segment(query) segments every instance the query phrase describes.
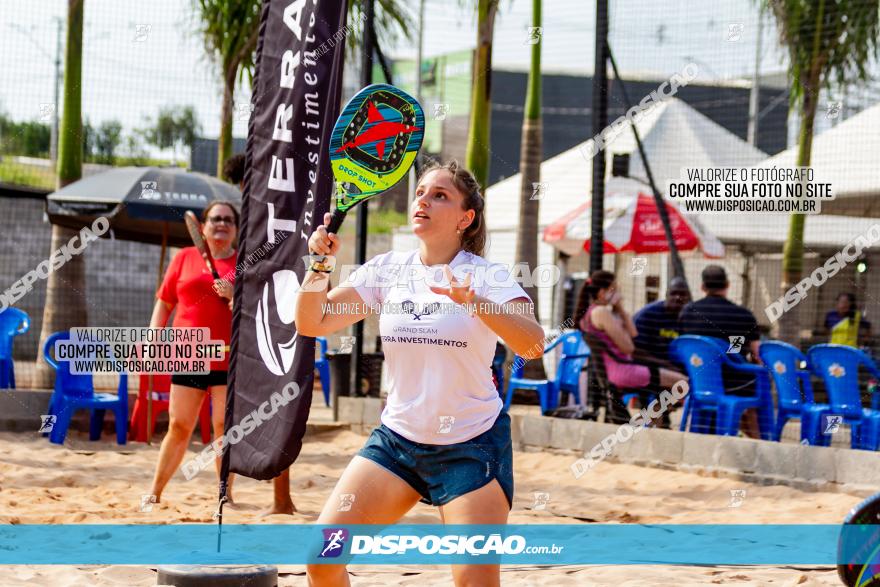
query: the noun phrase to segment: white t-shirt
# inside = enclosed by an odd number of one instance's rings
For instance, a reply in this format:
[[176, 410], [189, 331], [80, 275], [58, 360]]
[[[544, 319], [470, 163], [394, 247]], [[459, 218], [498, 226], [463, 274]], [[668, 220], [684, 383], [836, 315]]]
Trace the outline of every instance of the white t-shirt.
[[[433, 293], [428, 286], [449, 287], [441, 266], [425, 267], [417, 250], [408, 252], [393, 251], [374, 257], [350, 275], [341, 286], [353, 286], [364, 302], [380, 310], [380, 331], [386, 367], [389, 375], [390, 391], [381, 420], [388, 428], [414, 442], [437, 445], [460, 443], [475, 437], [491, 428], [503, 405], [492, 379], [491, 366], [498, 337], [479, 318], [470, 316], [466, 308], [443, 295]], [[467, 273], [473, 274], [471, 285], [476, 295], [500, 304], [519, 298], [530, 299], [505, 266], [490, 263], [481, 257], [461, 250], [449, 265], [456, 278], [462, 280]]]

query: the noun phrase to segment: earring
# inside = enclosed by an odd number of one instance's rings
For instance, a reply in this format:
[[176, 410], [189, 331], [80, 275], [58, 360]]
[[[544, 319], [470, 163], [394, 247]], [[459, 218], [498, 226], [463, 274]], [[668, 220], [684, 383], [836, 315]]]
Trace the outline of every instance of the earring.
[[456, 232], [457, 232], [458, 235], [461, 235], [462, 233], [461, 229], [459, 227]]

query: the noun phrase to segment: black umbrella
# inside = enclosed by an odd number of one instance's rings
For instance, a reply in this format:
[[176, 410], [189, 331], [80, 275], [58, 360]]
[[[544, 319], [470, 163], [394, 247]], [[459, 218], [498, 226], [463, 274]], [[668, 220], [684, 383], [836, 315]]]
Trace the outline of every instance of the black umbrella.
[[[113, 236], [120, 239], [162, 245], [158, 269], [157, 290], [161, 283], [167, 246], [187, 246], [192, 244], [183, 219], [186, 211], [191, 210], [200, 215], [210, 202], [217, 199], [230, 201], [240, 207], [241, 195], [237, 187], [205, 174], [186, 171], [180, 168], [134, 167], [120, 167], [90, 176], [70, 184], [47, 196], [47, 213], [51, 223], [78, 230], [102, 216], [109, 220]], [[147, 407], [147, 422], [151, 422], [152, 402], [152, 376], [150, 378]], [[152, 441], [148, 432], [148, 444]]]
[[183, 219], [185, 211], [192, 210], [198, 215], [214, 199], [228, 200], [240, 206], [241, 195], [237, 187], [205, 174], [186, 171], [180, 168], [134, 167], [120, 167], [87, 177], [50, 194], [47, 198], [47, 213], [51, 223], [78, 230], [102, 215], [108, 219], [115, 238], [132, 241], [175, 246], [187, 246], [191, 244]]

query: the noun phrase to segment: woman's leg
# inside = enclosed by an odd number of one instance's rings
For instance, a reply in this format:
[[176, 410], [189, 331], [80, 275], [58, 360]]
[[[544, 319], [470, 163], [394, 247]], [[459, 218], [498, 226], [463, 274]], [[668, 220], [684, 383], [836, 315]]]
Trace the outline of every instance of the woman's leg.
[[[510, 505], [498, 481], [494, 480], [485, 486], [457, 498], [440, 508], [441, 517], [444, 524], [484, 524], [501, 525], [507, 523]], [[455, 587], [500, 587], [500, 565], [494, 565], [451, 565]]]
[[277, 514], [292, 515], [297, 511], [295, 506], [290, 496], [290, 482], [289, 480], [290, 472], [289, 468], [283, 471], [280, 475], [272, 480], [273, 486], [273, 503], [272, 507], [263, 512], [260, 516], [265, 516]]
[[[659, 381], [660, 385], [663, 390], [670, 390], [681, 381], [687, 382], [687, 375], [674, 370], [665, 368], [659, 368]], [[670, 428], [670, 412], [679, 406], [678, 402], [674, 404], [670, 404], [660, 417], [652, 420], [653, 427]], [[683, 406], [683, 398], [679, 405]]]
[[[211, 398], [211, 415], [213, 432], [215, 440], [221, 438], [224, 433], [225, 416], [226, 408], [227, 386], [223, 385], [220, 386], [212, 386], [208, 388]], [[234, 475], [230, 473], [228, 477], [227, 484], [226, 496], [229, 503], [233, 503], [232, 492], [232, 487], [234, 479]], [[215, 460], [215, 465], [217, 473], [219, 479], [221, 471], [222, 455], [218, 454]]]
[[150, 494], [155, 495], [157, 504], [161, 498], [161, 494], [169, 480], [177, 470], [183, 459], [197, 420], [204, 394], [204, 390], [175, 384], [171, 386], [169, 410], [169, 429], [161, 444], [157, 465]]
[[660, 368], [659, 373], [660, 383], [663, 389], [670, 389], [677, 383], [683, 380], [687, 381], [687, 376], [684, 374], [674, 370], [664, 368]]
[[[316, 523], [320, 525], [335, 525], [368, 524], [389, 525], [395, 523], [419, 501], [420, 495], [403, 480], [371, 460], [356, 455], [345, 470], [326, 503]], [[315, 564], [307, 566], [308, 584], [313, 587], [345, 587], [350, 585], [345, 565], [331, 565]], [[346, 504], [345, 511], [339, 511], [342, 503]], [[343, 500], [340, 496], [347, 495], [351, 496]]]

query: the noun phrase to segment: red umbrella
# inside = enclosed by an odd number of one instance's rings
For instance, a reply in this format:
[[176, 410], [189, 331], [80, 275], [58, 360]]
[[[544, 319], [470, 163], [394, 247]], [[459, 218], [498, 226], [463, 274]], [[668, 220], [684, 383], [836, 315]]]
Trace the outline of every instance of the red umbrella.
[[[663, 225], [654, 199], [646, 185], [632, 179], [614, 178], [606, 183], [604, 226], [604, 253], [630, 252], [637, 253], [656, 253], [669, 251]], [[590, 249], [591, 225], [591, 204], [589, 200], [545, 228], [542, 240], [572, 257]], [[724, 256], [724, 247], [717, 238], [706, 231], [693, 216], [685, 217], [673, 203], [665, 201], [675, 242], [679, 251], [701, 250], [706, 257], [719, 258]]]

